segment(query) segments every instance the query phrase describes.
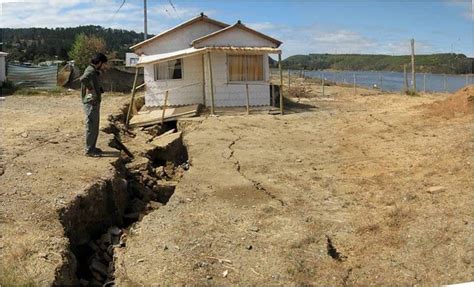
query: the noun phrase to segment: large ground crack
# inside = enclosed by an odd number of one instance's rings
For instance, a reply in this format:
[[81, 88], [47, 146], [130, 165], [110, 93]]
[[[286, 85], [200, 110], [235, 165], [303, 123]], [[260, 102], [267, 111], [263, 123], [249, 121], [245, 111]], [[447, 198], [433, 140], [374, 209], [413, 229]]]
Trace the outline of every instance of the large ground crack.
[[138, 222], [148, 213], [160, 208], [167, 203], [173, 194], [177, 183], [184, 173], [189, 167], [186, 148], [183, 143], [181, 133], [177, 133], [169, 139], [166, 144], [156, 146], [150, 145], [150, 150], [143, 150], [132, 158], [122, 156], [112, 163], [114, 169], [97, 182], [91, 184], [84, 192], [59, 212], [60, 219], [64, 227], [64, 231], [69, 240], [69, 250], [63, 255], [64, 263], [56, 272], [55, 285], [114, 286], [115, 260], [114, 253], [116, 249], [125, 247], [127, 238], [133, 231], [134, 224]]

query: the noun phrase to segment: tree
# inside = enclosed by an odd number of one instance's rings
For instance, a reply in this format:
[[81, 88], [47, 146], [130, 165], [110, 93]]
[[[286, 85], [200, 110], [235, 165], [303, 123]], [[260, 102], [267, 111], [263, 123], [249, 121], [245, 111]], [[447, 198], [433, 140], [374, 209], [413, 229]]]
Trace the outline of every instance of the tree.
[[81, 69], [84, 70], [90, 62], [90, 60], [96, 53], [100, 52], [105, 53], [106, 45], [104, 39], [99, 37], [93, 36], [88, 36], [82, 33], [77, 35], [70, 51], [69, 52], [69, 57], [75, 61], [75, 65]]

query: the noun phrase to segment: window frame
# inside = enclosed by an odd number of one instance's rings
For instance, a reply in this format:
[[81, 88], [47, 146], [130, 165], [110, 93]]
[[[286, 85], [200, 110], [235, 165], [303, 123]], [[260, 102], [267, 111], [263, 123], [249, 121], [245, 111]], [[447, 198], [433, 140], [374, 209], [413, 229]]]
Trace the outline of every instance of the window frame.
[[[184, 58], [176, 58], [178, 59], [169, 60], [164, 62], [158, 63], [153, 64], [153, 68], [154, 80], [156, 82], [175, 81], [179, 81], [184, 79]], [[176, 61], [179, 60], [181, 61], [181, 78], [173, 79], [174, 78], [162, 79], [157, 79], [158, 74], [156, 70], [157, 66], [160, 64], [168, 63], [174, 61]], [[168, 68], [169, 70], [169, 65]]]
[[[264, 54], [245, 54], [227, 53], [226, 59], [227, 79], [227, 84], [231, 85], [234, 84], [240, 85], [243, 84], [264, 84], [267, 82], [266, 79], [266, 72], [265, 65]], [[230, 78], [230, 67], [229, 62], [230, 64], [229, 57], [232, 56], [261, 56], [262, 58], [262, 80], [250, 81], [249, 80], [243, 81], [231, 81]]]

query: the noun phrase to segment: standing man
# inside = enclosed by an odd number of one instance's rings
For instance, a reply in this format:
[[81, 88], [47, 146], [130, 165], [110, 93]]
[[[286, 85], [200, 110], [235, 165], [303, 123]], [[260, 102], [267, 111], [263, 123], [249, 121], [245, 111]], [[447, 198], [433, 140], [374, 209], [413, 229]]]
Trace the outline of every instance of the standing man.
[[103, 151], [96, 147], [96, 144], [99, 132], [100, 105], [101, 101], [101, 95], [103, 91], [99, 83], [99, 75], [104, 63], [108, 61], [107, 57], [103, 53], [98, 53], [92, 58], [89, 66], [85, 69], [84, 74], [80, 77], [81, 85], [81, 95], [85, 113], [86, 133], [85, 135], [86, 139], [85, 152], [86, 156], [95, 157], [100, 157]]

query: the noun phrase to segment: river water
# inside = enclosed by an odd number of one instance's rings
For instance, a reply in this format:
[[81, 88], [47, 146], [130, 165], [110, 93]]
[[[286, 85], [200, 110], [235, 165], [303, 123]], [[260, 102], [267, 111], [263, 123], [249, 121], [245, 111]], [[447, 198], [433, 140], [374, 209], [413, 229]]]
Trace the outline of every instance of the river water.
[[[400, 72], [381, 72], [359, 71], [304, 71], [305, 77], [318, 78], [324, 77], [327, 81], [339, 83], [353, 84], [355, 75], [357, 85], [373, 88], [375, 84], [377, 88], [389, 91], [402, 91], [404, 88], [404, 74]], [[416, 74], [416, 85], [418, 91], [437, 92], [453, 92], [466, 86], [466, 84], [474, 84], [474, 75], [451, 75], [423, 73]], [[410, 88], [411, 86], [411, 73], [408, 73], [408, 82]], [[299, 74], [302, 72], [293, 70], [291, 74]]]

